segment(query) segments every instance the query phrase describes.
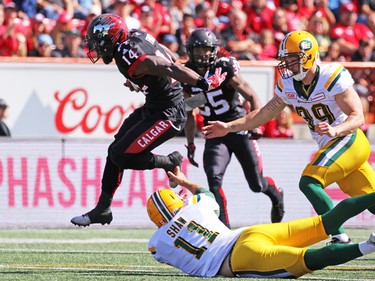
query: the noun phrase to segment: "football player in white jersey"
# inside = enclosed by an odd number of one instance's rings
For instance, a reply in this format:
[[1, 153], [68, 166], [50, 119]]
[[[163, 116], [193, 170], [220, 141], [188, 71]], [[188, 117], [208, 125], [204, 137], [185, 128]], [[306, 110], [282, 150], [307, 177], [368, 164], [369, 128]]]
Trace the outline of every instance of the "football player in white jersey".
[[275, 278], [296, 278], [327, 266], [341, 264], [370, 253], [375, 252], [375, 231], [371, 234], [369, 240], [354, 244], [331, 244], [321, 248], [310, 249], [306, 247], [325, 239], [343, 223], [350, 218], [358, 214], [370, 206], [375, 206], [375, 193], [345, 199], [332, 209], [323, 215], [286, 222], [263, 224], [231, 230], [224, 225], [218, 218], [218, 206], [211, 192], [199, 185], [189, 181], [178, 167], [172, 172], [167, 173], [178, 184], [187, 188], [194, 195], [185, 201], [170, 189], [161, 189], [153, 193], [147, 201], [147, 210], [150, 218], [159, 228], [150, 239], [148, 247], [153, 257], [158, 261], [175, 267], [191, 275], [205, 277], [221, 276], [230, 277]]
[[[227, 123], [215, 121], [204, 127], [203, 132], [206, 138], [213, 138], [225, 135], [229, 133], [256, 128], [275, 117], [288, 105], [292, 105], [299, 116], [303, 118], [319, 146], [319, 150], [312, 161], [305, 167], [300, 180], [299, 187], [311, 203], [317, 214], [323, 214], [332, 209], [334, 205], [331, 199], [324, 190], [329, 185], [335, 182], [339, 185], [340, 189], [351, 197], [375, 192], [375, 174], [368, 161], [370, 153], [370, 146], [365, 134], [358, 128], [364, 123], [364, 118], [361, 101], [353, 86], [354, 82], [348, 70], [338, 63], [324, 64], [318, 64], [318, 44], [314, 36], [305, 31], [293, 31], [285, 36], [280, 45], [278, 53], [280, 77], [275, 87], [275, 95], [263, 108], [252, 111], [246, 116]], [[341, 226], [332, 236], [331, 243], [349, 243], [352, 241], [345, 233]], [[369, 211], [375, 214], [375, 207], [370, 207]]]

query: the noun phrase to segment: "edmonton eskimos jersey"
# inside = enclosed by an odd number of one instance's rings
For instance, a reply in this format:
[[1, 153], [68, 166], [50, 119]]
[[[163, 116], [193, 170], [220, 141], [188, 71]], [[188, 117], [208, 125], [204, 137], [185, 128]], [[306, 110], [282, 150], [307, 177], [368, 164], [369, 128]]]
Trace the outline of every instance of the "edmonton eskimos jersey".
[[230, 251], [243, 229], [231, 230], [226, 227], [218, 218], [217, 213], [219, 207], [214, 198], [209, 196], [204, 193], [201, 193], [190, 198], [170, 222], [158, 229], [150, 239], [148, 247], [153, 256], [157, 261], [171, 265], [178, 268], [184, 272], [193, 275], [211, 277], [216, 275], [220, 268], [223, 261]]
[[119, 45], [115, 52], [115, 58], [119, 71], [129, 80], [140, 87], [146, 98], [146, 106], [151, 106], [155, 108], [166, 108], [177, 104], [182, 101], [183, 97], [181, 84], [177, 81], [167, 76], [163, 77], [159, 77], [151, 75], [144, 75], [137, 77], [134, 76], [134, 72], [140, 62], [148, 55], [155, 56], [160, 56], [172, 62], [171, 58], [153, 36], [145, 32], [137, 30], [131, 30], [128, 35], [127, 39]]
[[284, 79], [279, 79], [275, 87], [275, 94], [278, 96], [287, 104], [293, 105], [298, 115], [302, 117], [308, 126], [312, 135], [317, 142], [320, 148], [333, 138], [326, 135], [321, 136], [315, 133], [315, 125], [320, 122], [327, 122], [333, 127], [344, 122], [348, 117], [339, 107], [335, 100], [335, 95], [342, 93], [354, 84], [354, 82], [351, 75], [348, 70], [338, 63], [326, 64], [318, 65], [317, 70], [317, 74], [311, 85], [306, 89], [300, 81], [297, 81], [292, 78]]
[[[216, 68], [221, 68], [221, 73], [227, 72], [226, 77], [220, 87], [205, 93], [208, 102], [199, 108], [201, 114], [204, 118], [204, 122], [207, 126], [208, 121], [220, 120], [221, 121], [228, 122], [239, 118], [245, 115], [246, 113], [245, 109], [243, 108], [237, 91], [227, 85], [228, 81], [237, 74], [238, 70], [234, 67], [235, 59], [231, 57], [232, 58], [221, 58], [215, 61], [215, 63], [208, 68], [209, 74], [214, 74]], [[186, 84], [184, 84], [184, 91], [192, 95], [202, 92], [202, 90]], [[186, 66], [196, 71], [196, 69], [190, 61], [186, 65]]]

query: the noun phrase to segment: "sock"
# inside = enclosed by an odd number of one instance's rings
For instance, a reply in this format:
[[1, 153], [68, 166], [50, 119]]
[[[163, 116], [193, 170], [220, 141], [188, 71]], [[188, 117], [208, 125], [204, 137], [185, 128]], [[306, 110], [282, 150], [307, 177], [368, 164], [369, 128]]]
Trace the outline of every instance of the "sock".
[[102, 192], [100, 196], [96, 207], [94, 208], [97, 209], [102, 210], [106, 210], [110, 209], [111, 203], [112, 205], [113, 196], [110, 195], [104, 192]]
[[266, 179], [267, 185], [267, 189], [264, 191], [262, 192], [265, 194], [270, 198], [273, 205], [277, 205], [279, 202], [281, 194], [280, 190], [277, 188], [275, 183], [273, 179], [269, 177], [263, 177]]
[[336, 233], [337, 228], [347, 221], [349, 219], [355, 216], [371, 206], [375, 206], [375, 192], [367, 194], [356, 196], [357, 197], [348, 198], [338, 203], [333, 209], [326, 213], [322, 215], [322, 219], [326, 233], [331, 235]]
[[332, 235], [332, 238], [334, 238], [334, 237], [338, 239], [343, 242], [348, 242], [349, 240], [349, 238], [347, 234], [345, 233], [340, 233], [342, 234], [338, 234]]
[[123, 170], [119, 168], [114, 164], [109, 156], [107, 156], [104, 171], [102, 177], [101, 184], [102, 182], [101, 191], [102, 193], [106, 193], [109, 196], [113, 196], [115, 193], [122, 180], [123, 174]]
[[359, 248], [359, 244], [333, 244], [320, 248], [311, 248], [307, 250], [304, 257], [305, 263], [307, 268], [311, 270], [319, 270], [331, 265], [335, 265], [342, 264], [357, 258], [363, 256], [363, 255]]
[[[314, 178], [307, 176], [302, 176], [300, 180], [299, 187], [306, 197], [310, 202], [318, 215], [323, 215], [334, 207], [332, 200], [324, 190], [322, 184]], [[343, 227], [339, 226], [340, 227], [329, 234], [337, 234], [344, 233]]]

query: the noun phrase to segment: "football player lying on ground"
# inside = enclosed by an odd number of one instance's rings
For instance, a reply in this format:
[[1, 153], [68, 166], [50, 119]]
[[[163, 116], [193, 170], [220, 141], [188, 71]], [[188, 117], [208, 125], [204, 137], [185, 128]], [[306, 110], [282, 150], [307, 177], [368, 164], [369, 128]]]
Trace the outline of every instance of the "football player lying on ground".
[[219, 208], [212, 193], [200, 185], [189, 181], [177, 166], [173, 173], [168, 171], [169, 176], [178, 184], [187, 188], [194, 195], [185, 201], [170, 189], [160, 189], [151, 195], [147, 203], [147, 209], [149, 217], [159, 228], [149, 240], [149, 250], [157, 261], [171, 265], [191, 275], [206, 277], [221, 276], [229, 277], [278, 278], [296, 278], [331, 265], [338, 265], [368, 254], [375, 252], [375, 232], [371, 233], [369, 240], [354, 244], [330, 244], [321, 248], [306, 248], [325, 239], [346, 221], [370, 207], [375, 205], [375, 193], [368, 194], [346, 199], [325, 214], [286, 222], [267, 224], [262, 224], [231, 230], [224, 225], [217, 217]]

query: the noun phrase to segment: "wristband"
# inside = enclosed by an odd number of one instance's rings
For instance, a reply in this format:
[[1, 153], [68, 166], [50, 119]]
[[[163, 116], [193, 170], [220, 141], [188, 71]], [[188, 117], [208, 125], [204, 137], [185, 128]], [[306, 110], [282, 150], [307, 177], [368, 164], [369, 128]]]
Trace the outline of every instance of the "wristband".
[[209, 87], [209, 83], [207, 82], [205, 78], [201, 77], [199, 77], [198, 82], [197, 80], [196, 87], [197, 87], [203, 90], [204, 91], [208, 91]]

